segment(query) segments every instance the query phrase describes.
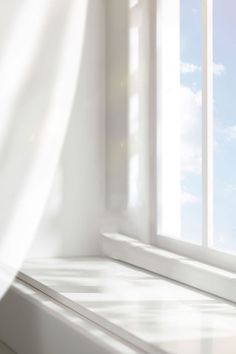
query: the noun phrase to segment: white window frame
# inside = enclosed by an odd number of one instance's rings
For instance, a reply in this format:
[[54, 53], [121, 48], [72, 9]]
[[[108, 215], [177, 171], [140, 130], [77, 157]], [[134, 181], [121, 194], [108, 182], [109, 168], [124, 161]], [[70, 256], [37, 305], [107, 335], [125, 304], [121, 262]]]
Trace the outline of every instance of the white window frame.
[[156, 0], [155, 4], [156, 8], [153, 14], [155, 14], [151, 20], [153, 23], [152, 28], [156, 29], [152, 39], [156, 43], [155, 52], [152, 56], [156, 64], [153, 68], [151, 75], [155, 80], [152, 84], [152, 88], [155, 92], [152, 104], [153, 108], [152, 116], [156, 118], [152, 126], [154, 133], [151, 140], [152, 159], [151, 180], [151, 210], [152, 208], [151, 223], [152, 231], [151, 244], [157, 247], [189, 257], [208, 264], [234, 272], [236, 272], [236, 255], [230, 253], [223, 250], [217, 250], [212, 247], [213, 231], [213, 170], [213, 91], [213, 35], [212, 37], [213, 23], [212, 15], [213, 13], [213, 0], [202, 0], [201, 4], [202, 8], [202, 172], [202, 236], [202, 245], [194, 244], [184, 240], [172, 238], [168, 236], [164, 236], [157, 233], [158, 220], [157, 219], [159, 203], [158, 187], [158, 177], [157, 170], [160, 160], [158, 154], [158, 142], [160, 138], [158, 134], [161, 122], [160, 111], [160, 101], [158, 97], [159, 87], [158, 79], [161, 74], [162, 66], [158, 59], [161, 48], [160, 42], [161, 24], [161, 16], [162, 0]]
[[[204, 42], [202, 53], [204, 64], [203, 70], [206, 74], [204, 82], [203, 94], [205, 101], [202, 114], [207, 118], [203, 127], [203, 134], [202, 149], [207, 152], [202, 162], [204, 173], [204, 195], [205, 209], [210, 217], [204, 219], [204, 242], [202, 246], [185, 241], [157, 234], [158, 189], [159, 185], [157, 170], [160, 157], [158, 153], [160, 150], [158, 146], [159, 140], [158, 136], [161, 112], [161, 96], [156, 94], [161, 91], [161, 80], [158, 80], [163, 72], [159, 60], [162, 48], [160, 38], [162, 37], [161, 30], [161, 22], [162, 18], [161, 5], [168, 2], [169, 7], [177, 0], [150, 0], [148, 17], [149, 35], [148, 65], [149, 69], [149, 111], [147, 151], [145, 157], [149, 158], [147, 174], [149, 174], [148, 183], [148, 201], [146, 213], [148, 226], [141, 235], [137, 235], [136, 230], [128, 230], [122, 225], [110, 232], [101, 232], [101, 242], [103, 254], [111, 258], [134, 265], [168, 278], [221, 297], [236, 303], [236, 256], [231, 254], [208, 247], [211, 241], [212, 229], [212, 207], [211, 202], [212, 184], [208, 182], [212, 180], [212, 158], [211, 154], [212, 134], [212, 101], [208, 99], [212, 93], [211, 79], [212, 75], [211, 59], [212, 53], [212, 44], [208, 41]], [[210, 34], [208, 27], [213, 19], [209, 17], [212, 4], [212, 0], [202, 0], [203, 8], [203, 14], [205, 18], [204, 32]]]

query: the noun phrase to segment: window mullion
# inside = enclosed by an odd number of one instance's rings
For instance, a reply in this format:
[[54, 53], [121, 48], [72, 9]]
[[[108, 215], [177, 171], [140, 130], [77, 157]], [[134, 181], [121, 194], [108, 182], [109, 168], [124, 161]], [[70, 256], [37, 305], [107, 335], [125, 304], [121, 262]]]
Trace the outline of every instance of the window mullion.
[[202, 0], [202, 201], [203, 235], [203, 246], [207, 247], [211, 241], [212, 237], [213, 219], [213, 0]]

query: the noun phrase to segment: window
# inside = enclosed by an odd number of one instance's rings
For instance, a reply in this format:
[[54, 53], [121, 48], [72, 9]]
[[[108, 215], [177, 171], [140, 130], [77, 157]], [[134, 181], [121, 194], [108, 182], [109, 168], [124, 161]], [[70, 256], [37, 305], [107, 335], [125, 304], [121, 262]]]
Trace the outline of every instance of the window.
[[231, 252], [236, 253], [236, 220], [235, 216], [236, 206], [236, 110], [235, 98], [236, 80], [236, 72], [235, 65], [236, 59], [235, 26], [235, 17], [234, 15], [236, 7], [235, 1], [231, 0], [226, 0], [223, 2], [219, 0], [214, 0], [213, 20], [213, 46], [214, 50], [213, 54], [215, 65], [214, 69], [215, 73], [213, 83], [213, 100], [214, 122], [214, 139], [215, 143], [214, 154], [214, 169], [213, 173], [214, 189], [214, 201], [213, 205], [214, 215], [214, 224], [213, 243], [214, 247]]
[[236, 271], [235, 261], [236, 247], [236, 163], [236, 113], [235, 96], [236, 74], [235, 63], [236, 59], [235, 24], [234, 14], [236, 9], [235, 0], [175, 0], [158, 0], [157, 7], [157, 128], [157, 244], [162, 247], [188, 255]]

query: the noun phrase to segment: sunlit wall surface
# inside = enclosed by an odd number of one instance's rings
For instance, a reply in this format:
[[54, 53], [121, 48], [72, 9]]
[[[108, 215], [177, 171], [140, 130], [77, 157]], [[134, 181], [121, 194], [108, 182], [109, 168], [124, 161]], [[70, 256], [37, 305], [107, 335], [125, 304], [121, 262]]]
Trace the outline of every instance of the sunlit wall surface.
[[31, 1], [0, 0], [0, 114], [1, 118], [0, 127], [0, 277], [0, 297], [4, 294], [22, 263], [39, 225], [46, 204], [62, 149], [73, 104], [80, 64], [87, 10], [87, 0]]
[[[202, 217], [201, 162], [201, 43], [201, 0], [182, 0], [174, 2], [174, 10], [172, 1], [162, 1], [161, 10], [162, 29], [161, 42], [161, 62], [159, 62], [161, 85], [160, 113], [158, 117], [158, 167], [157, 171], [158, 185], [158, 234], [195, 242], [201, 242]], [[160, 91], [157, 92], [160, 98]]]
[[213, 104], [214, 108], [214, 221], [213, 244], [215, 247], [233, 252], [236, 252], [236, 219], [235, 215], [236, 207], [236, 170], [235, 166], [236, 148], [236, 103], [235, 99], [236, 85], [236, 72], [235, 65], [236, 61], [235, 18], [236, 4], [234, 0], [214, 0], [213, 4], [213, 40], [214, 66], [214, 100]]

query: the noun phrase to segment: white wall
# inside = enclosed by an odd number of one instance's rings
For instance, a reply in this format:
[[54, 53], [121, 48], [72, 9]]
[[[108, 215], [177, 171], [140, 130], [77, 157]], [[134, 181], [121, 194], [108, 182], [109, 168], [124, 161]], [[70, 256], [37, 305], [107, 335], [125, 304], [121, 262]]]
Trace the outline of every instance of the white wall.
[[66, 139], [51, 194], [38, 233], [29, 253], [28, 257], [43, 256], [49, 257], [58, 256], [90, 255], [99, 253], [99, 231], [104, 208], [104, 201], [105, 197], [104, 188], [105, 169], [104, 164], [105, 100], [105, 0], [90, 0], [89, 2], [84, 44], [80, 74], [78, 81], [77, 93], [74, 107]]
[[125, 208], [127, 203], [127, 163], [128, 159], [127, 154], [127, 85], [128, 55], [127, 51], [128, 47], [128, 38], [127, 34], [128, 28], [128, 0], [107, 0], [106, 33], [106, 125], [106, 171], [107, 175], [106, 184], [106, 196], [107, 208], [111, 211], [119, 212], [121, 208]]
[[[81, 76], [79, 77], [76, 102], [62, 156], [46, 211], [37, 236], [28, 257], [41, 256], [59, 256], [90, 255], [100, 253], [100, 230], [121, 232], [144, 241], [150, 240], [150, 222], [152, 218], [150, 208], [151, 202], [149, 184], [150, 178], [150, 153], [149, 144], [152, 134], [151, 123], [151, 87], [153, 76], [150, 66], [152, 58], [152, 49], [150, 45], [150, 30], [154, 1], [150, 0], [129, 1], [125, 0], [90, 0], [86, 30], [85, 44], [83, 54]], [[138, 46], [131, 34], [136, 31], [138, 35]], [[138, 108], [132, 102], [135, 95], [138, 99]], [[132, 73], [132, 64], [137, 66]], [[104, 215], [104, 205], [107, 211]], [[137, 5], [131, 7], [132, 3]]]
[[153, 6], [154, 2], [150, 0], [108, 0], [107, 15], [107, 66], [108, 70], [107, 81], [107, 129], [106, 133], [107, 141], [107, 209], [107, 222], [103, 229], [107, 231], [112, 231], [116, 230], [144, 241], [149, 240], [151, 233], [150, 222], [152, 218], [151, 212], [150, 183], [150, 160], [151, 152], [149, 145], [153, 133], [151, 128], [152, 108], [151, 86], [153, 79], [151, 69], [152, 53], [153, 49], [150, 45], [151, 36], [150, 31], [152, 24]]

